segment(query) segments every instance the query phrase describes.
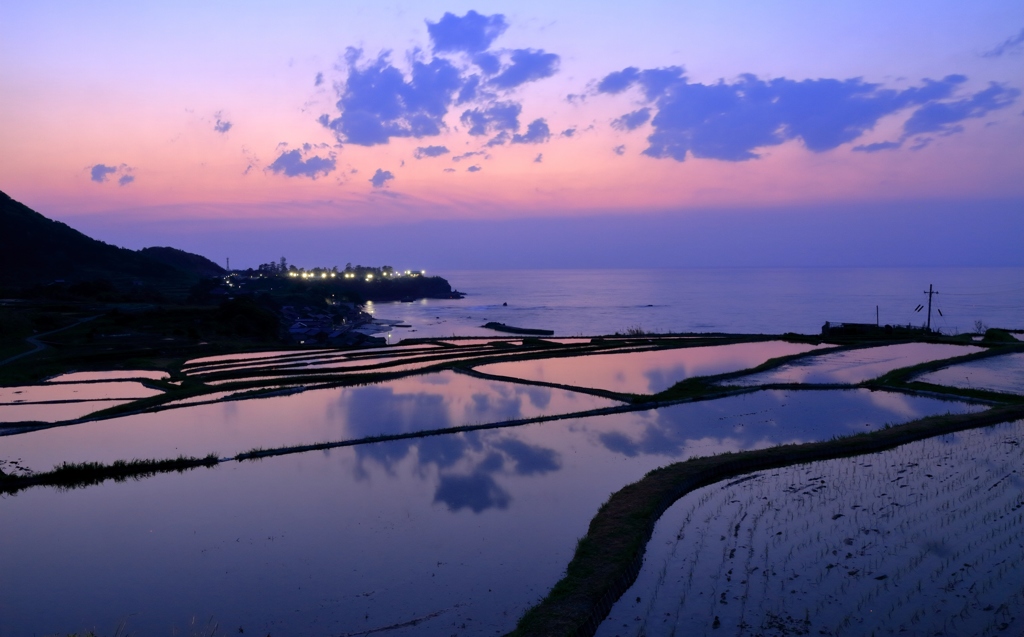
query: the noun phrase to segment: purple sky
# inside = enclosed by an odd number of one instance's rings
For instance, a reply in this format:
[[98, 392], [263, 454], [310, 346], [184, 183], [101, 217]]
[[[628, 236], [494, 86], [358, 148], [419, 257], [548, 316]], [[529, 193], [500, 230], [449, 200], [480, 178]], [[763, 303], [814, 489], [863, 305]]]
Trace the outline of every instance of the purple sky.
[[170, 244], [243, 267], [285, 256], [297, 264], [381, 263], [420, 268], [752, 266], [809, 265], [1024, 265], [1024, 57], [1024, 4], [1009, 0], [973, 2], [638, 2], [608, 6], [579, 2], [263, 3], [6, 3], [0, 6], [0, 146], [0, 189], [37, 210], [107, 241], [130, 247]]

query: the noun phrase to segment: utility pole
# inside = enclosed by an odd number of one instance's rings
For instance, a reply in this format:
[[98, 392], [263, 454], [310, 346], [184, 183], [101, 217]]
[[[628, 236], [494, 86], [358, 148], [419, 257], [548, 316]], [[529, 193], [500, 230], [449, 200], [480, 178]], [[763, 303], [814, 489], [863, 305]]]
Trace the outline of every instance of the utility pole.
[[932, 298], [933, 294], [938, 294], [938, 291], [933, 291], [933, 287], [930, 283], [929, 290], [924, 294], [928, 294], [928, 308], [927, 329], [930, 333], [931, 330], [930, 325], [932, 302]]

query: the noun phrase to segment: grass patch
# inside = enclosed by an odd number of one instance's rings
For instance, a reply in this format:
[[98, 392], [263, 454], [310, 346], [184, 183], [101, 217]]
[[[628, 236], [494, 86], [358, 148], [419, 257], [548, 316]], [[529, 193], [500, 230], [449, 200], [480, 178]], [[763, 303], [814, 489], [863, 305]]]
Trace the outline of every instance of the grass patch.
[[120, 482], [130, 479], [140, 479], [167, 472], [182, 472], [199, 467], [212, 467], [219, 463], [219, 457], [212, 453], [204, 457], [180, 456], [174, 459], [118, 460], [110, 464], [94, 462], [74, 463], [63, 463], [54, 467], [52, 471], [22, 475], [9, 475], [0, 471], [0, 493], [14, 493], [32, 486], [53, 486], [64, 489], [73, 489], [99, 484], [109, 480]]

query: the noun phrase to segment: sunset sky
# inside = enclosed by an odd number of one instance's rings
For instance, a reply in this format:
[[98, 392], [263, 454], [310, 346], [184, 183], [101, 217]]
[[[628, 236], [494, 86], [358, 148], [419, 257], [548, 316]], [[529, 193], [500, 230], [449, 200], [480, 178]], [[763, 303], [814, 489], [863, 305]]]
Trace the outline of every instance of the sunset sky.
[[104, 240], [131, 248], [169, 244], [245, 267], [286, 255], [297, 264], [392, 263], [400, 267], [566, 267], [742, 265], [1024, 265], [1024, 5], [1019, 0], [776, 2], [301, 2], [74, 3], [41, 1], [0, 3], [0, 189], [36, 210]]

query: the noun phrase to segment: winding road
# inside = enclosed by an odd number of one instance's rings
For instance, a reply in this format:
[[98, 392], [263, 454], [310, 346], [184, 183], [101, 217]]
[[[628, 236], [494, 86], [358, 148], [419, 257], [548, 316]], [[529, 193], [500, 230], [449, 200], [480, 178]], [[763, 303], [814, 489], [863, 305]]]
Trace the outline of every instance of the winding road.
[[40, 334], [33, 335], [25, 339], [29, 344], [33, 345], [33, 349], [10, 357], [0, 361], [0, 365], [4, 365], [39, 352], [47, 348], [47, 345], [39, 341], [39, 339], [80, 325], [97, 318], [102, 315], [97, 315], [82, 319], [76, 322], [66, 326]]

